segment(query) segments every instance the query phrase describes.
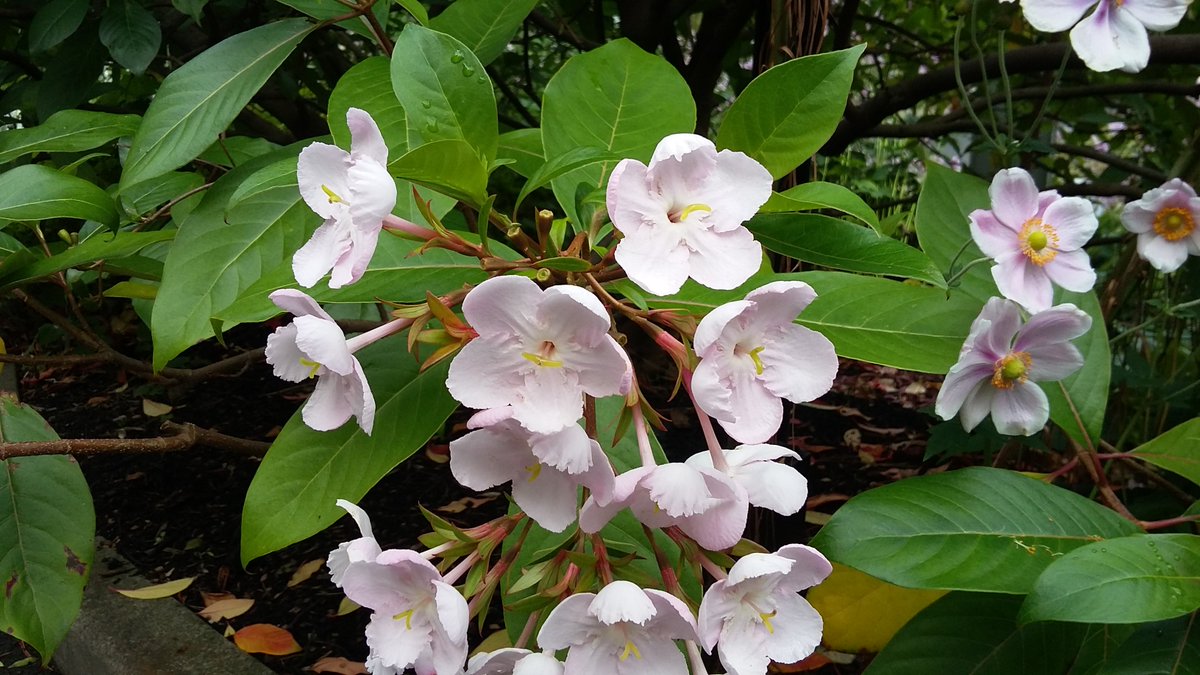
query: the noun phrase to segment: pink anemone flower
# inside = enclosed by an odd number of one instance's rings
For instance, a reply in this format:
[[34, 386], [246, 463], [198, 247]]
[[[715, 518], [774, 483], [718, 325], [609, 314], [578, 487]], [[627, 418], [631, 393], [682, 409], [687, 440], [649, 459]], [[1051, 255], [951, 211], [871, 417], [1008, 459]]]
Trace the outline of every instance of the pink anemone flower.
[[1138, 235], [1137, 250], [1140, 256], [1161, 272], [1168, 273], [1175, 271], [1185, 262], [1189, 254], [1200, 256], [1200, 200], [1192, 187], [1176, 177], [1145, 193], [1141, 199], [1128, 203], [1121, 215], [1122, 222], [1128, 230]]

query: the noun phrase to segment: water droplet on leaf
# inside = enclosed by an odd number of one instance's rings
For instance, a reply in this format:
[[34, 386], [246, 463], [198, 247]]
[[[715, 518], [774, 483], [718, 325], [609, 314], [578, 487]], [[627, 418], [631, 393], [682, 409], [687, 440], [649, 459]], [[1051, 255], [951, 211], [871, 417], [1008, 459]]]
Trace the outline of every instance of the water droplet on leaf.
[[475, 74], [475, 69], [471, 65], [463, 63], [462, 68], [462, 73], [464, 77], [469, 77]]
[[420, 103], [424, 109], [428, 109], [432, 108], [433, 103], [429, 100], [424, 100]]
[[464, 53], [460, 50], [455, 50], [451, 56], [450, 59], [451, 62], [456, 64], [461, 63], [464, 59]]

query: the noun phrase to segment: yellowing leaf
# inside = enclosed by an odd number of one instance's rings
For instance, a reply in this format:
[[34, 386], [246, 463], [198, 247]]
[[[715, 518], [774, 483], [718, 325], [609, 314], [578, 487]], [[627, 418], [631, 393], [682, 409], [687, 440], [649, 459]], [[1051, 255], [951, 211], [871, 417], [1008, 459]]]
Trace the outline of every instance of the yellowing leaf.
[[214, 623], [223, 619], [230, 619], [241, 615], [248, 611], [253, 605], [255, 601], [251, 599], [232, 598], [215, 601], [197, 613], [210, 622]]
[[184, 590], [190, 586], [196, 577], [190, 577], [136, 589], [112, 589], [118, 593], [129, 598], [144, 600], [150, 600], [170, 597]]
[[277, 626], [269, 624], [253, 624], [237, 631], [233, 637], [234, 641], [238, 648], [247, 653], [260, 653], [279, 656], [300, 652], [301, 648], [289, 632]]
[[333, 673], [339, 675], [366, 675], [368, 672], [364, 663], [350, 661], [342, 657], [324, 657], [308, 668], [315, 673]]
[[324, 559], [315, 559], [304, 563], [297, 568], [287, 583], [288, 588], [293, 587], [307, 580], [324, 565]]
[[149, 417], [157, 417], [165, 415], [173, 410], [172, 406], [154, 401], [149, 399], [143, 398], [142, 404], [143, 414]]
[[821, 584], [808, 592], [807, 599], [821, 615], [824, 621], [823, 642], [828, 648], [843, 652], [879, 652], [899, 629], [920, 611], [947, 592], [938, 590], [918, 590], [902, 588], [882, 581], [861, 572], [835, 563], [833, 573]]

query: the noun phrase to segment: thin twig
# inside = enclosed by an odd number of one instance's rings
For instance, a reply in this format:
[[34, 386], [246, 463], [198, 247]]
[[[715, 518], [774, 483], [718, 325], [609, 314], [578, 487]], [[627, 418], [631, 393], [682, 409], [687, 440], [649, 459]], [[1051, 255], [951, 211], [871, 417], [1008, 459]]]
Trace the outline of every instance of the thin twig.
[[54, 441], [26, 442], [0, 442], [0, 461], [16, 457], [55, 455], [68, 455], [89, 456], [120, 454], [143, 454], [184, 451], [199, 445], [252, 456], [263, 456], [271, 444], [231, 436], [189, 423], [179, 424], [165, 421], [161, 429], [172, 432], [170, 436], [142, 439], [65, 439]]

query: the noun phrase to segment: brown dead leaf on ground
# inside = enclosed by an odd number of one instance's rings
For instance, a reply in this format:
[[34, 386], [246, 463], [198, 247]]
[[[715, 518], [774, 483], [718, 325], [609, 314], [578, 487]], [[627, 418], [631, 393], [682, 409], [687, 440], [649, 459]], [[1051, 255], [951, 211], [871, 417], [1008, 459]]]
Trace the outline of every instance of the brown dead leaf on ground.
[[483, 493], [477, 497], [466, 497], [459, 499], [437, 508], [437, 511], [446, 513], [455, 514], [461, 513], [470, 509], [473, 509], [493, 501], [499, 497], [500, 493]]
[[143, 414], [148, 417], [157, 417], [165, 415], [169, 413], [173, 410], [172, 406], [151, 400], [152, 399], [142, 398], [142, 406]]
[[791, 664], [784, 664], [772, 663], [768, 669], [768, 673], [795, 673], [813, 671], [824, 667], [832, 662], [828, 657], [821, 653], [817, 652], [802, 660]]
[[238, 648], [247, 653], [259, 653], [280, 656], [300, 652], [301, 648], [295, 640], [291, 633], [284, 629], [271, 624], [253, 624], [237, 631], [233, 636], [234, 641]]
[[201, 591], [201, 597], [206, 607], [223, 600], [235, 599], [235, 597], [232, 593], [226, 592], [209, 592]]
[[450, 461], [449, 445], [445, 444], [429, 444], [425, 449], [425, 454], [428, 459], [438, 464], [443, 464]]
[[291, 588], [311, 578], [314, 573], [321, 569], [325, 562], [325, 559], [313, 559], [302, 564], [297, 568], [287, 583], [287, 588]]
[[829, 493], [825, 494], [815, 495], [807, 499], [805, 506], [806, 509], [813, 509], [828, 503], [849, 501], [850, 497], [849, 495], [838, 493]]
[[211, 623], [222, 620], [234, 618], [247, 612], [254, 604], [254, 599], [230, 598], [213, 602], [197, 613]]
[[194, 581], [195, 577], [190, 577], [148, 586], [136, 589], [111, 589], [122, 595], [133, 599], [146, 600], [160, 599], [172, 596], [186, 589]]
[[308, 668], [315, 673], [332, 673], [338, 675], [364, 675], [368, 673], [364, 663], [350, 661], [343, 657], [324, 657]]

